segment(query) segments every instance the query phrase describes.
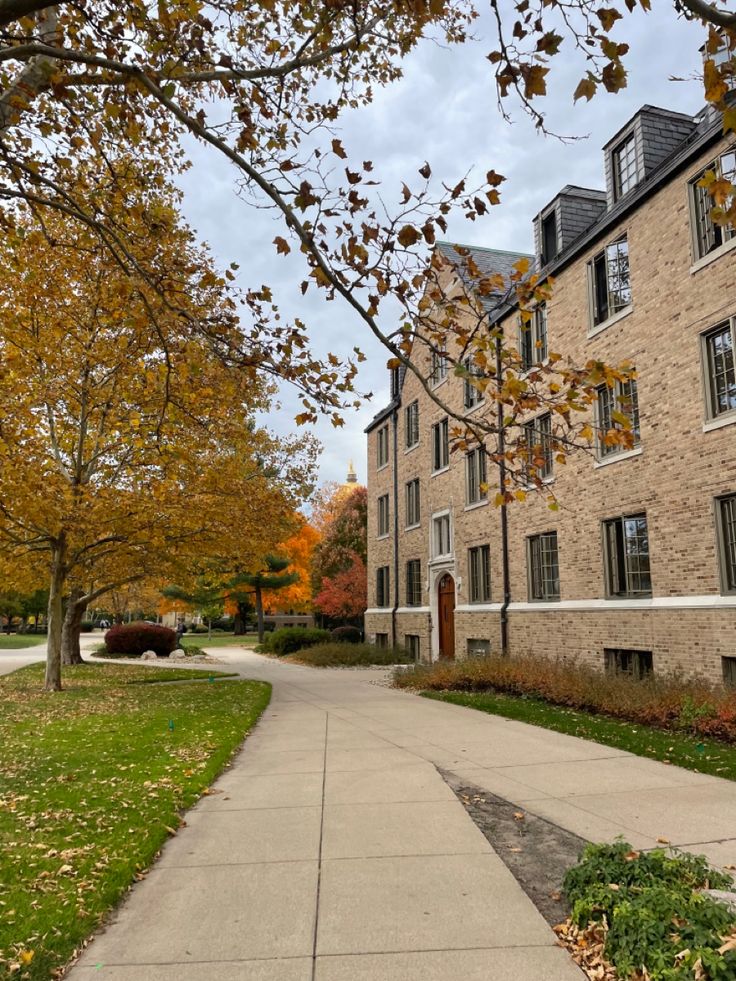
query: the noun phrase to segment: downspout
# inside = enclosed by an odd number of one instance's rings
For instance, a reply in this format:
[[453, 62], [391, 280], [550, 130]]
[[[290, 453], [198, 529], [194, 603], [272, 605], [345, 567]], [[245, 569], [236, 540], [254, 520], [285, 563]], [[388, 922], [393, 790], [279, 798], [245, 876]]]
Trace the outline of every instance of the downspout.
[[[502, 656], [508, 655], [508, 609], [511, 599], [508, 534], [508, 522], [507, 505], [505, 501], [506, 484], [505, 436], [503, 403], [498, 399], [498, 448], [499, 492], [503, 498], [500, 509], [503, 593], [503, 601], [500, 613], [500, 639]], [[500, 389], [503, 366], [502, 361], [502, 336], [499, 328], [496, 338], [496, 372], [497, 384]]]
[[394, 601], [391, 613], [392, 631], [392, 646], [397, 647], [397, 610], [399, 606], [399, 525], [398, 502], [398, 405], [393, 410], [392, 417], [393, 439], [393, 515], [394, 569], [393, 573], [394, 583]]

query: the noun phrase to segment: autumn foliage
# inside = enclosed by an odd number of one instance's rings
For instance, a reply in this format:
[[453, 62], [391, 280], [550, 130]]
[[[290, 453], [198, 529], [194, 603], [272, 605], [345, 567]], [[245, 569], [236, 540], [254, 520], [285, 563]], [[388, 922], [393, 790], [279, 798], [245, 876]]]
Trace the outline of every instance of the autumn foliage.
[[367, 606], [367, 490], [363, 486], [349, 487], [332, 484], [325, 487], [315, 503], [314, 520], [322, 538], [313, 552], [312, 578], [315, 590], [314, 607], [325, 615], [337, 619], [355, 619], [362, 616]]
[[493, 655], [486, 657], [473, 657], [457, 662], [442, 661], [396, 677], [395, 684], [400, 687], [430, 690], [452, 690], [472, 692], [495, 691], [517, 696], [538, 698], [555, 705], [602, 714], [640, 724], [692, 733], [699, 736], [736, 742], [736, 691], [713, 688], [705, 682], [652, 676], [643, 680], [636, 680], [626, 675], [610, 675], [571, 661], [526, 657], [512, 658]]
[[367, 571], [365, 563], [357, 554], [353, 553], [353, 558], [349, 567], [328, 578], [323, 578], [322, 587], [314, 599], [315, 607], [328, 616], [335, 619], [356, 619], [364, 614], [367, 604]]

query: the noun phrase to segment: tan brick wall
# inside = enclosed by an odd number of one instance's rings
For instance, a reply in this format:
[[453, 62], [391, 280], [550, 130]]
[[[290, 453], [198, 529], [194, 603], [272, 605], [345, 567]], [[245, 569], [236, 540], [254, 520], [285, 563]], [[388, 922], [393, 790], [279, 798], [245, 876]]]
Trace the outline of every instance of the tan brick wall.
[[[509, 509], [512, 604], [527, 602], [526, 536], [545, 531], [558, 531], [561, 600], [603, 600], [604, 596], [601, 520], [626, 513], [647, 512], [654, 598], [720, 595], [713, 503], [715, 495], [736, 491], [736, 424], [706, 433], [701, 360], [701, 332], [736, 314], [736, 249], [693, 272], [687, 181], [712, 160], [717, 150], [711, 149], [558, 274], [548, 312], [549, 348], [579, 364], [593, 358], [611, 363], [632, 360], [637, 367], [642, 453], [598, 468], [590, 456], [580, 453], [555, 468], [554, 489], [562, 510], [551, 513], [542, 499], [532, 498]], [[736, 609], [629, 609], [613, 600], [600, 610], [572, 611], [541, 603], [537, 612], [510, 611], [510, 642], [512, 651], [575, 657], [601, 666], [603, 647], [619, 646], [652, 650], [656, 671], [677, 670], [721, 679], [720, 656], [736, 656]], [[492, 603], [500, 603], [502, 583], [499, 514], [493, 505], [466, 510], [464, 458], [453, 454], [448, 472], [431, 475], [431, 425], [444, 414], [421, 390], [418, 381], [409, 373], [404, 386], [399, 417], [398, 477], [399, 491], [400, 606], [406, 605], [404, 574], [406, 560], [420, 557], [425, 581], [428, 573], [431, 513], [449, 507], [453, 523], [454, 559], [449, 568], [458, 581], [456, 603], [467, 604], [467, 547], [491, 543]], [[587, 261], [624, 231], [628, 235], [633, 312], [592, 338], [587, 337], [589, 325]], [[369, 595], [375, 588], [375, 567], [392, 563], [392, 537], [379, 543], [375, 537], [375, 500], [390, 487], [391, 467], [375, 474], [375, 434], [369, 434]], [[462, 657], [469, 637], [489, 637], [496, 647], [500, 629], [498, 612], [456, 612], [456, 654]], [[405, 533], [405, 482], [421, 479], [422, 527]], [[403, 408], [417, 397], [420, 405], [420, 444], [405, 453]], [[451, 376], [439, 388], [448, 403], [461, 406], [462, 383]], [[420, 632], [405, 625], [417, 614], [397, 613], [397, 634]], [[436, 580], [430, 576], [430, 592], [423, 592], [422, 604], [429, 607]], [[391, 618], [369, 613], [368, 624]], [[510, 317], [507, 329], [516, 331], [516, 317]]]

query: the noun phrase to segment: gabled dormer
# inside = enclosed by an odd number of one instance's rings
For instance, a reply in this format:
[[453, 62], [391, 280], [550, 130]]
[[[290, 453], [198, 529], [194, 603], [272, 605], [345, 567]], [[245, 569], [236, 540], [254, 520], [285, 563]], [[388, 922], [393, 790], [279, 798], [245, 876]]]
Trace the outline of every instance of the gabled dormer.
[[608, 207], [611, 208], [624, 198], [673, 154], [696, 129], [697, 121], [690, 115], [646, 105], [639, 110], [616, 134], [604, 147], [604, 159]]
[[606, 193], [603, 191], [567, 185], [559, 193], [534, 219], [535, 252], [540, 268], [548, 265], [581, 235], [585, 232], [599, 219], [606, 209]]

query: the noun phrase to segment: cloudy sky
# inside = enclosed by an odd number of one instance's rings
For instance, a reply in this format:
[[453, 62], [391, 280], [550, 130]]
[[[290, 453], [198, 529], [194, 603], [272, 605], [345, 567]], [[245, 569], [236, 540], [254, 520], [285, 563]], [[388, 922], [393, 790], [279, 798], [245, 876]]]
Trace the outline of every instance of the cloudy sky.
[[[474, 224], [460, 217], [448, 228], [448, 240], [524, 252], [532, 250], [531, 219], [566, 183], [603, 187], [602, 145], [645, 103], [692, 113], [702, 107], [701, 85], [694, 81], [671, 81], [670, 77], [689, 78], [698, 69], [701, 29], [676, 17], [670, 2], [663, 2], [649, 16], [637, 11], [619, 32], [630, 45], [628, 88], [616, 95], [599, 95], [589, 104], [572, 104], [572, 93], [585, 68], [572, 56], [555, 57], [548, 81], [547, 115], [551, 131], [586, 138], [567, 143], [537, 134], [531, 120], [514, 105], [511, 125], [499, 115], [490, 67], [484, 56], [495, 46], [489, 21], [481, 18], [475, 29], [477, 40], [461, 48], [447, 49], [428, 42], [407, 59], [404, 79], [379, 93], [372, 106], [343, 117], [340, 135], [350, 157], [372, 160], [386, 193], [397, 199], [402, 179], [415, 184], [417, 168], [428, 159], [435, 175], [452, 184], [472, 168], [479, 178], [491, 167], [508, 178], [502, 189], [502, 204]], [[299, 256], [277, 257], [272, 241], [282, 230], [272, 213], [251, 208], [235, 194], [235, 171], [211, 150], [195, 147], [194, 166], [184, 178], [184, 209], [188, 219], [223, 264], [234, 261], [240, 264], [240, 283], [245, 287], [269, 283], [287, 317], [300, 316], [309, 324], [313, 347], [320, 352], [347, 353], [358, 344], [368, 357], [359, 377], [359, 388], [373, 392], [373, 400], [347, 417], [344, 429], [336, 430], [327, 421], [313, 428], [324, 447], [320, 465], [320, 480], [344, 480], [348, 459], [353, 459], [360, 479], [366, 479], [364, 426], [388, 399], [386, 355], [339, 300], [329, 303], [312, 291], [302, 298], [299, 287], [305, 272]], [[294, 393], [286, 389], [267, 422], [276, 432], [292, 432], [298, 404]]]

